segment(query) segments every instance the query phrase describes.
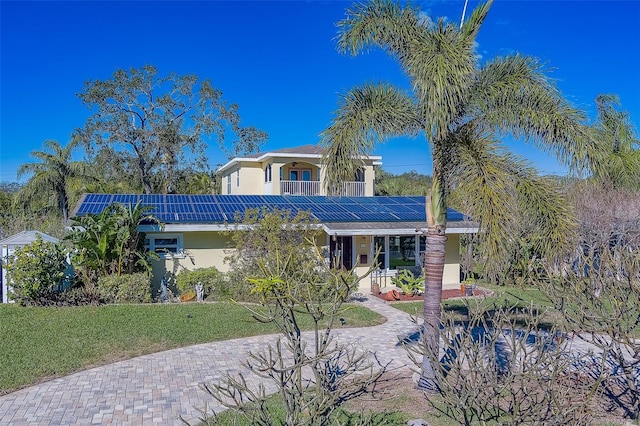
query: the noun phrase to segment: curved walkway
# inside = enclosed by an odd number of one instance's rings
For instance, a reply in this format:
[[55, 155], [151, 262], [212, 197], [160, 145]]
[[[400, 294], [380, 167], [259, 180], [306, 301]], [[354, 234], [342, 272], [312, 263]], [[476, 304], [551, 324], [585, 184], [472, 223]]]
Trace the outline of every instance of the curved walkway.
[[[138, 425], [157, 424], [164, 425], [181, 424], [180, 416], [190, 422], [196, 422], [201, 413], [197, 409], [219, 410], [220, 408], [213, 399], [200, 389], [200, 384], [219, 380], [229, 373], [246, 372], [240, 365], [250, 351], [257, 352], [268, 343], [275, 341], [276, 335], [267, 335], [202, 344], [151, 354], [91, 369], [29, 387], [0, 397], [0, 425], [86, 425], [97, 424]], [[382, 364], [391, 363], [389, 367], [403, 367], [411, 364], [406, 352], [398, 343], [398, 337], [416, 330], [408, 315], [387, 305], [375, 297], [370, 297], [360, 303], [387, 318], [387, 322], [374, 327], [335, 329], [337, 341], [355, 343], [359, 348], [372, 352]], [[256, 387], [258, 378], [248, 375], [247, 380], [252, 387]]]

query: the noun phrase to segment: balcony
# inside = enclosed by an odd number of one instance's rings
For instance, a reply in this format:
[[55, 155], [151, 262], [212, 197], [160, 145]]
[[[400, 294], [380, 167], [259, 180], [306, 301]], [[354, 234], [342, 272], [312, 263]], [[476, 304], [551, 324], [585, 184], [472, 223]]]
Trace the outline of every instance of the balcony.
[[[280, 181], [280, 194], [285, 195], [303, 195], [307, 196], [324, 195], [324, 192], [322, 187], [320, 181]], [[345, 182], [342, 187], [341, 196], [365, 196], [365, 182]]]

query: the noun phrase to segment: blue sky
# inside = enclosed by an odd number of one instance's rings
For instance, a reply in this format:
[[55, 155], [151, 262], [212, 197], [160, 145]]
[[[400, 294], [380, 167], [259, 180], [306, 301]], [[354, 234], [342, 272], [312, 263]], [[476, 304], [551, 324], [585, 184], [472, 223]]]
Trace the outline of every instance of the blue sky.
[[[183, 2], [153, 1], [59, 2], [7, 1], [0, 1], [0, 160], [0, 181], [15, 181], [18, 165], [32, 160], [29, 152], [40, 149], [47, 138], [66, 144], [72, 131], [83, 125], [89, 113], [76, 96], [87, 79], [108, 79], [116, 69], [155, 65], [163, 76], [167, 72], [190, 73], [212, 80], [213, 85], [222, 90], [227, 101], [238, 103], [243, 121], [267, 131], [270, 137], [263, 150], [318, 143], [320, 132], [329, 125], [339, 95], [359, 83], [385, 80], [408, 88], [407, 80], [393, 61], [378, 50], [356, 57], [342, 55], [335, 49], [336, 24], [353, 2], [335, 1], [211, 1]], [[495, 1], [478, 38], [479, 52], [484, 59], [516, 51], [538, 57], [552, 69], [560, 91], [575, 105], [594, 115], [594, 98], [601, 93], [617, 93], [635, 123], [640, 123], [640, 0], [615, 1]], [[431, 166], [426, 140], [400, 138], [378, 146], [374, 153], [383, 156], [383, 168], [395, 174], [413, 170], [429, 175]], [[465, 0], [416, 1], [412, 2], [432, 16], [445, 16], [459, 22]], [[517, 141], [508, 145], [547, 173], [563, 174], [564, 169], [551, 157]], [[208, 152], [212, 168], [226, 160], [213, 144]], [[469, 11], [478, 4], [478, 0], [469, 0]]]

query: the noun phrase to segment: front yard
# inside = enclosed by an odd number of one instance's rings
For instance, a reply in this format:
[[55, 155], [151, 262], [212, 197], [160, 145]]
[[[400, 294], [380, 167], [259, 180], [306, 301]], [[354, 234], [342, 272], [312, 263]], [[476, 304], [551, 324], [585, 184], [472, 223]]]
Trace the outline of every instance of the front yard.
[[[14, 305], [0, 305], [0, 395], [40, 381], [66, 375], [74, 371], [146, 354], [188, 345], [277, 332], [273, 326], [255, 321], [243, 306], [221, 302], [200, 304], [134, 305], [118, 305], [53, 308], [22, 307]], [[349, 325], [354, 327], [380, 324], [385, 320], [379, 315], [365, 308], [346, 304], [346, 310], [343, 315]], [[305, 328], [309, 328], [313, 322], [307, 321], [300, 325]]]

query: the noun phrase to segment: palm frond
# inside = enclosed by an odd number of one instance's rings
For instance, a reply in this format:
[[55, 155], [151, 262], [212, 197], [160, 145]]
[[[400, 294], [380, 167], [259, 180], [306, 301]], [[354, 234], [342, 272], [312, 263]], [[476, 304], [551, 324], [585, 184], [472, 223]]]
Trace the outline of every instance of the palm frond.
[[407, 41], [413, 39], [419, 34], [424, 32], [424, 23], [419, 15], [419, 11], [410, 7], [403, 7], [397, 2], [389, 0], [376, 0], [363, 4], [356, 5], [353, 9], [347, 10], [347, 18], [338, 22], [338, 48], [341, 52], [355, 55], [373, 46], [379, 47], [391, 54], [399, 57], [403, 56], [407, 45]]
[[488, 63], [479, 71], [477, 81], [472, 90], [469, 113], [486, 126], [503, 135], [509, 135], [517, 139], [523, 138], [540, 149], [554, 155], [565, 164], [575, 170], [584, 168], [588, 147], [592, 142], [588, 130], [582, 123], [585, 117], [583, 113], [573, 107], [562, 97], [553, 83], [545, 74], [542, 64], [535, 58], [518, 55], [497, 58]]
[[328, 193], [335, 194], [341, 186], [342, 182], [352, 180], [357, 169], [363, 165], [361, 158], [371, 154], [376, 143], [393, 136], [406, 135], [416, 135], [422, 128], [415, 100], [409, 95], [392, 86], [384, 84], [369, 84], [353, 89], [342, 97], [332, 123], [321, 135], [321, 144], [324, 148], [323, 163], [330, 172], [325, 180]]

